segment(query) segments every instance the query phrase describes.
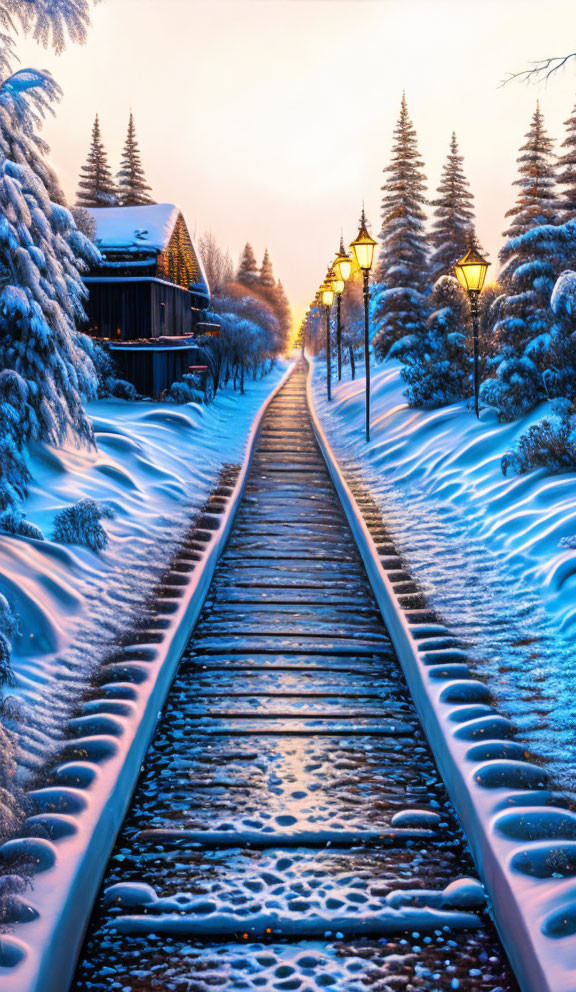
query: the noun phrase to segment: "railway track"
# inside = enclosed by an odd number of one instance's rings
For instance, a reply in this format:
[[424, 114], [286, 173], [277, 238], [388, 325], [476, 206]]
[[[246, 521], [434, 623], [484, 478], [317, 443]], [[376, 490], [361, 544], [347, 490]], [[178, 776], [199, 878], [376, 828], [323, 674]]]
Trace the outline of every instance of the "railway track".
[[[183, 658], [105, 878], [73, 986], [75, 992], [93, 990], [207, 992], [214, 990], [311, 990], [407, 992], [416, 988], [430, 992], [514, 992], [516, 985], [487, 912], [470, 857], [427, 744], [351, 534], [315, 440], [306, 404], [305, 369], [301, 364], [271, 404], [266, 414], [232, 537], [218, 567], [205, 607]], [[409, 577], [398, 561], [396, 587], [420, 604]]]

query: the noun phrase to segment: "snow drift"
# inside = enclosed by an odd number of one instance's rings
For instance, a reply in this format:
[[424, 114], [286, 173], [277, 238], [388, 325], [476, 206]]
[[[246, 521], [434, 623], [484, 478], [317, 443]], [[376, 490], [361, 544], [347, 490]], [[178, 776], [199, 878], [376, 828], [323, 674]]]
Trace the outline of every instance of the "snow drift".
[[380, 507], [397, 545], [435, 609], [466, 638], [476, 669], [488, 679], [498, 703], [524, 732], [537, 752], [553, 757], [556, 775], [571, 789], [576, 785], [576, 758], [572, 729], [576, 720], [574, 642], [576, 634], [576, 548], [569, 547], [576, 532], [576, 474], [550, 475], [540, 470], [529, 475], [503, 477], [500, 465], [503, 454], [513, 448], [521, 433], [550, 411], [543, 406], [513, 424], [499, 424], [494, 413], [484, 409], [479, 423], [463, 402], [430, 412], [407, 408], [399, 364], [389, 361], [373, 371], [372, 442], [367, 446], [363, 438], [364, 380], [345, 381], [336, 387], [330, 410], [325, 399], [324, 369], [319, 363], [315, 371], [315, 394], [317, 407], [330, 441], [342, 463], [360, 471]]
[[[5, 695], [16, 696], [17, 726], [23, 767], [37, 768], [61, 738], [70, 710], [109, 646], [139, 614], [148, 594], [168, 562], [172, 549], [213, 486], [224, 463], [239, 463], [255, 412], [283, 374], [285, 366], [280, 364], [265, 380], [247, 383], [245, 397], [222, 390], [211, 407], [103, 400], [89, 404], [98, 450], [37, 446], [31, 451], [30, 467], [33, 478], [30, 496], [24, 507], [28, 520], [39, 527], [48, 540], [42, 541], [0, 534], [0, 590], [20, 617], [20, 634], [14, 641], [13, 662], [17, 686], [5, 688]], [[92, 497], [114, 512], [113, 518], [102, 521], [109, 540], [107, 548], [98, 554], [84, 547], [51, 542], [57, 512], [85, 497]]]

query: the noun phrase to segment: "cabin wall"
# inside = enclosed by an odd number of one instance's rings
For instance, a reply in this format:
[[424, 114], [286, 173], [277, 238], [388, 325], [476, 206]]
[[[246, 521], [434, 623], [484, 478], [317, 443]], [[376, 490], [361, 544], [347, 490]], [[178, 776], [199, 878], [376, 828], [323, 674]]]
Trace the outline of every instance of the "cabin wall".
[[130, 340], [154, 337], [192, 334], [196, 325], [202, 316], [194, 305], [198, 302], [195, 296], [187, 290], [163, 282], [126, 280], [115, 282], [101, 282], [88, 279], [86, 284], [90, 294], [85, 306], [88, 317], [87, 333], [96, 338], [107, 338], [113, 340]]
[[152, 319], [151, 292], [152, 282], [132, 282], [128, 281], [114, 282], [87, 282], [89, 297], [85, 305], [88, 321], [86, 331], [95, 338], [107, 338], [113, 340], [129, 340], [137, 338], [148, 338], [152, 336], [153, 323]]
[[189, 349], [177, 348], [160, 348], [146, 349], [135, 347], [134, 350], [112, 349], [110, 353], [118, 369], [119, 377], [133, 383], [141, 395], [156, 398], [175, 381], [181, 380], [182, 376], [187, 373], [191, 365], [197, 363], [197, 350], [194, 346]]
[[192, 303], [192, 298], [189, 292], [178, 287], [162, 283], [152, 283], [151, 304], [152, 337], [179, 335], [184, 335], [193, 333], [195, 322], [193, 318]]

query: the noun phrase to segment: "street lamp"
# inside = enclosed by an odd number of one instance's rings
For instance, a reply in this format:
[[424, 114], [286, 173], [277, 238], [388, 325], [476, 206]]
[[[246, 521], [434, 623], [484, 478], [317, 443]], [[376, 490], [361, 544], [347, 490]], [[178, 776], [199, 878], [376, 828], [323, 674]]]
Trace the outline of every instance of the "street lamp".
[[473, 330], [474, 362], [474, 377], [475, 411], [477, 418], [479, 418], [479, 317], [478, 302], [480, 294], [483, 288], [490, 263], [481, 255], [475, 242], [473, 242], [464, 256], [454, 266], [457, 279], [462, 287], [467, 293], [469, 298]]
[[327, 396], [329, 403], [331, 400], [331, 353], [330, 330], [330, 313], [334, 298], [334, 294], [332, 273], [329, 271], [324, 282], [320, 287], [321, 301], [325, 309], [326, 325], [326, 365], [327, 387]]
[[359, 233], [350, 246], [358, 266], [363, 271], [364, 315], [364, 346], [366, 389], [366, 440], [370, 441], [370, 368], [369, 345], [369, 275], [373, 263], [375, 247], [377, 243], [370, 235], [368, 231], [364, 208], [363, 208], [361, 217]]
[[350, 256], [346, 251], [344, 245], [343, 237], [341, 237], [339, 251], [333, 264], [334, 277], [334, 288], [337, 299], [337, 352], [338, 374], [338, 382], [342, 377], [342, 342], [341, 319], [341, 299], [345, 284], [351, 274], [352, 268], [352, 260]]

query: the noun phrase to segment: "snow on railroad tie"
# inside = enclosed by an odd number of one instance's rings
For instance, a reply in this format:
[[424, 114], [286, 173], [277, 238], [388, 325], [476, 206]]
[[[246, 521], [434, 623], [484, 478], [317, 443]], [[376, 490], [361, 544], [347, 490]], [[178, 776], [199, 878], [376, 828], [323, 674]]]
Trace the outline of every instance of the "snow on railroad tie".
[[[162, 714], [127, 817], [112, 855], [72, 992], [120, 990], [278, 990], [362, 992], [367, 989], [478, 992], [516, 992], [516, 985], [487, 912], [486, 899], [426, 740], [341, 505], [319, 452], [304, 401], [304, 374], [301, 368], [271, 403], [265, 418], [235, 525]], [[392, 548], [384, 548], [414, 622], [433, 634], [430, 614]], [[465, 701], [480, 721], [491, 718], [481, 696]]]

